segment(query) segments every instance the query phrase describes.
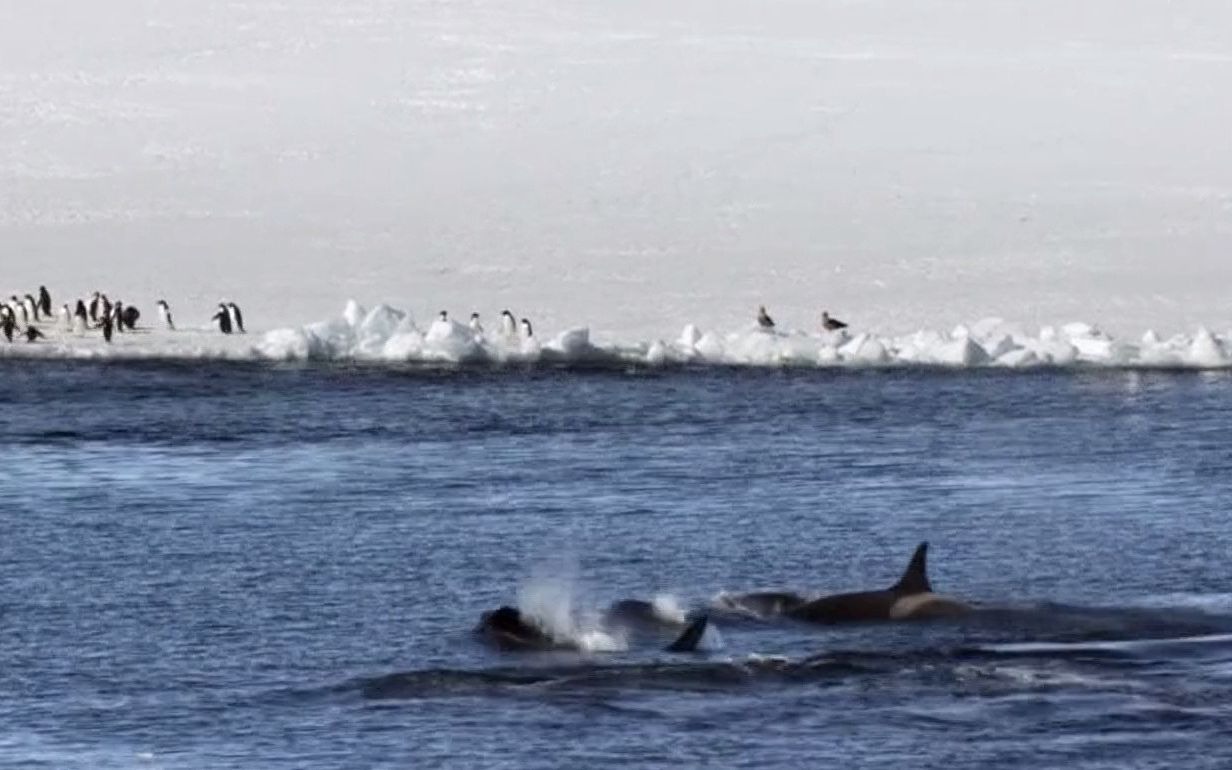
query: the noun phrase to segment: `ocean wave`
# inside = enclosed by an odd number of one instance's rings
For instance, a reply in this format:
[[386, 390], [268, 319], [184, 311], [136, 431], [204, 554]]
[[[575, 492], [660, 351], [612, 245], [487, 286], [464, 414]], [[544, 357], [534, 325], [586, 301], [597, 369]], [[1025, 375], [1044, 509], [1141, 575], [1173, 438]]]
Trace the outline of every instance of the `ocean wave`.
[[462, 366], [540, 365], [591, 368], [714, 366], [889, 369], [897, 368], [990, 369], [1028, 370], [1041, 368], [1232, 369], [1232, 333], [1216, 334], [1205, 328], [1164, 338], [1149, 329], [1137, 340], [1119, 339], [1090, 324], [1079, 322], [1043, 327], [1033, 332], [995, 317], [943, 331], [926, 329], [899, 336], [870, 333], [783, 331], [753, 327], [724, 332], [689, 326], [670, 338], [624, 342], [595, 342], [587, 327], [572, 327], [548, 337], [529, 336], [517, 329], [479, 331], [450, 319], [436, 319], [424, 328], [416, 324], [411, 313], [382, 304], [369, 310], [350, 300], [341, 315], [300, 327], [275, 329], [262, 335], [223, 335], [204, 329], [177, 331], [148, 330], [125, 334], [110, 346], [94, 335], [45, 328], [49, 338], [36, 344], [0, 344], [0, 356], [33, 358], [294, 361]]

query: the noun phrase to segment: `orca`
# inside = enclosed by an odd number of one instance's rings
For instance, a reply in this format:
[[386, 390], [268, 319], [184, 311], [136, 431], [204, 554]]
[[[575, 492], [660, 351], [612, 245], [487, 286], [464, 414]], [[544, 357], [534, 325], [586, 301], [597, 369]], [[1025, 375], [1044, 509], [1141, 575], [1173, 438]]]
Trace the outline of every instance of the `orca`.
[[[580, 651], [580, 647], [574, 640], [557, 638], [532, 619], [524, 615], [517, 609], [506, 605], [484, 613], [474, 630], [475, 635], [488, 644], [505, 651]], [[672, 652], [695, 652], [699, 645], [709, 621], [707, 615], [701, 615], [686, 626], [684, 630], [665, 650]]]
[[899, 581], [887, 589], [829, 595], [806, 602], [788, 611], [785, 616], [802, 621], [825, 624], [895, 620], [907, 620], [954, 617], [969, 613], [972, 609], [969, 605], [934, 593], [927, 575], [926, 559], [928, 543], [924, 542], [917, 547], [909, 564]]

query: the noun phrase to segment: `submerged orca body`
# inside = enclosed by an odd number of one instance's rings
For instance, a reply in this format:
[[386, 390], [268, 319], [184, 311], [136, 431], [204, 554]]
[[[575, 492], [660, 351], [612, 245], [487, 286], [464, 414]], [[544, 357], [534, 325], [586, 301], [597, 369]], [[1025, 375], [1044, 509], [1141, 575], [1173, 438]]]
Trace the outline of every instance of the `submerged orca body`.
[[802, 604], [785, 613], [788, 617], [809, 622], [827, 624], [892, 620], [904, 620], [955, 617], [970, 612], [971, 607], [961, 602], [933, 593], [927, 574], [926, 558], [928, 545], [926, 541], [918, 546], [906, 570], [899, 581], [888, 589], [829, 595]]
[[689, 618], [682, 612], [673, 613], [657, 606], [652, 602], [639, 599], [624, 599], [614, 603], [604, 612], [604, 625], [609, 628], [622, 629], [641, 634], [679, 633], [680, 629], [689, 624]]
[[[495, 610], [484, 613], [474, 631], [481, 639], [499, 649], [509, 651], [576, 651], [580, 649], [579, 645], [571, 639], [559, 639], [548, 632], [532, 619], [523, 615], [518, 609], [506, 605]], [[689, 624], [675, 641], [665, 649], [672, 652], [687, 652], [696, 651], [709, 620], [704, 614]]]
[[788, 591], [758, 591], [740, 594], [732, 594], [722, 593], [714, 599], [711, 606], [716, 611], [750, 618], [763, 619], [786, 615], [807, 603], [807, 599], [797, 593]]

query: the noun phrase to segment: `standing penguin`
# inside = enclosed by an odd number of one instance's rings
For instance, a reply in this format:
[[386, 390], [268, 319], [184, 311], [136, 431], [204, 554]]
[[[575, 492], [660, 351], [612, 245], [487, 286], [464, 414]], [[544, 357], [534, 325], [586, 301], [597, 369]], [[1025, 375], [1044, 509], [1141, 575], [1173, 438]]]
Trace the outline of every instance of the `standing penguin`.
[[88, 325], [88, 316], [85, 303], [79, 299], [76, 304], [74, 312], [75, 325], [78, 331], [83, 331]]
[[41, 316], [40, 307], [31, 294], [25, 294], [23, 301], [23, 305], [35, 321], [41, 320]]
[[110, 316], [112, 320], [115, 331], [120, 332], [124, 332], [124, 304], [118, 300], [111, 306], [111, 311]]
[[109, 344], [111, 343], [113, 334], [113, 320], [112, 315], [108, 314], [102, 316], [101, 321], [102, 330], [105, 342]]
[[483, 335], [484, 331], [480, 321], [480, 317], [477, 312], [473, 312], [471, 315], [468, 326], [473, 333], [478, 337]]
[[245, 333], [242, 313], [237, 305], [233, 302], [227, 303], [227, 308], [230, 313], [233, 326], [241, 333]]
[[533, 337], [533, 331], [531, 323], [527, 318], [522, 318], [521, 321], [522, 328], [525, 338], [529, 339]]
[[764, 306], [759, 306], [757, 321], [759, 328], [767, 330], [772, 329], [776, 326], [773, 320], [768, 314]]
[[501, 327], [502, 335], [506, 337], [511, 337], [516, 335], [517, 331], [515, 318], [509, 310], [506, 309], [501, 312]]
[[43, 315], [50, 318], [52, 314], [52, 303], [50, 294], [45, 286], [39, 286], [39, 302]]
[[5, 306], [6, 313], [0, 314], [0, 328], [8, 342], [12, 342], [16, 324], [14, 313], [11, 309]]
[[158, 304], [159, 314], [161, 320], [168, 330], [175, 330], [174, 324], [172, 318], [168, 303], [164, 300], [159, 299]]
[[103, 318], [112, 317], [112, 303], [109, 299], [106, 294], [102, 294], [100, 298], [101, 304], [100, 313]]
[[99, 291], [94, 291], [89, 306], [89, 320], [92, 325], [99, 321], [99, 313], [101, 297]]
[[71, 331], [73, 327], [73, 316], [72, 311], [68, 303], [63, 303], [61, 310], [61, 314], [65, 329]]
[[29, 314], [25, 305], [16, 295], [12, 295], [11, 298], [12, 304], [11, 306], [14, 310], [14, 322], [16, 322], [16, 317], [15, 310], [20, 310], [22, 315], [22, 324], [29, 324]]
[[221, 332], [228, 335], [232, 333], [232, 326], [230, 316], [225, 305], [220, 304], [220, 309], [214, 315], [211, 320], [217, 322]]

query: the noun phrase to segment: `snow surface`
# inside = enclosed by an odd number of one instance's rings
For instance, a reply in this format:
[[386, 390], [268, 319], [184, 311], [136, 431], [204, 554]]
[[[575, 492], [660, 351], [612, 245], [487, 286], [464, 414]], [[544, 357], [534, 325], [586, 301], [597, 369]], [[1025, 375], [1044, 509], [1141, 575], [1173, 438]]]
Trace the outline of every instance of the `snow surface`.
[[[58, 303], [100, 289], [153, 313], [154, 301], [166, 297], [181, 324], [204, 326], [219, 298], [239, 301], [251, 329], [300, 328], [350, 297], [463, 318], [478, 309], [490, 325], [504, 306], [534, 319], [548, 353], [559, 330], [586, 325], [558, 346], [589, 356], [590, 345], [641, 349], [649, 359], [831, 362], [940, 359], [945, 362], [1136, 361], [1223, 365], [1229, 345], [1194, 330], [1229, 328], [1232, 252], [1232, 4], [1219, 0], [985, 0], [621, 0], [461, 0], [198, 0], [42, 0], [0, 8], [0, 297], [48, 285]], [[134, 335], [113, 351], [224, 355], [301, 354], [368, 357], [535, 355], [494, 343], [467, 347], [452, 330], [439, 340], [365, 331], [362, 341], [315, 326], [258, 340], [197, 333]], [[719, 333], [748, 325], [760, 303], [784, 326], [814, 332], [823, 308], [868, 334], [840, 343], [820, 336]], [[933, 334], [994, 314], [1028, 326], [1031, 335]], [[53, 340], [44, 349], [74, 355], [103, 354], [102, 342]], [[1084, 318], [1122, 339], [1064, 333], [1059, 324]], [[706, 331], [682, 342], [674, 331], [689, 324]], [[1152, 327], [1162, 342], [1138, 341]]]

